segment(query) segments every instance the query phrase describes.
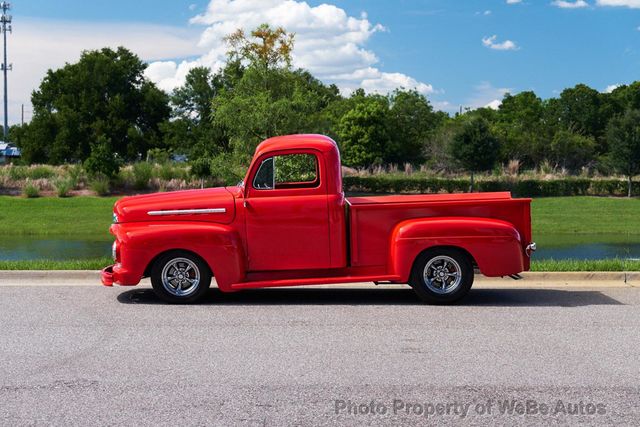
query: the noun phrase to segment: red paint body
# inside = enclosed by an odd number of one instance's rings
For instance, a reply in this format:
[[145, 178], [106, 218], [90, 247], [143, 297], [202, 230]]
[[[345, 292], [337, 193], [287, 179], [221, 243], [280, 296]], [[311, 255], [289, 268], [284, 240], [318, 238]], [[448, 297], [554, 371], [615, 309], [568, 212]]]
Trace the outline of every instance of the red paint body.
[[[342, 185], [339, 151], [334, 141], [321, 135], [297, 135], [269, 139], [258, 146], [243, 186], [174, 192], [123, 198], [115, 204], [114, 213], [117, 219], [110, 232], [116, 237], [116, 264], [103, 270], [103, 284], [136, 285], [148, 272], [154, 260], [168, 250], [185, 250], [197, 254], [209, 265], [221, 290], [228, 291], [250, 288], [369, 281], [406, 283], [415, 259], [424, 250], [435, 247], [457, 247], [467, 252], [485, 276], [503, 276], [515, 274], [530, 269], [526, 248], [531, 241], [530, 199], [512, 199], [509, 193], [444, 194], [345, 198]], [[283, 188], [259, 189], [253, 187], [254, 177], [263, 161], [273, 155], [312, 154], [317, 160], [314, 188], [300, 188], [295, 182]]]

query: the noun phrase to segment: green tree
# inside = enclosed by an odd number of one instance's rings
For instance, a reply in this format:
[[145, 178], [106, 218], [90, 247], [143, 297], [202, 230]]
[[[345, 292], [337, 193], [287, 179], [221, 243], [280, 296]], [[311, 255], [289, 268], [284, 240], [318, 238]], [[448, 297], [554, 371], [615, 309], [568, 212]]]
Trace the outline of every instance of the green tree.
[[594, 160], [594, 154], [596, 143], [594, 138], [580, 135], [566, 130], [560, 130], [555, 134], [550, 146], [550, 158], [555, 164], [567, 169], [575, 171], [586, 165], [590, 162]]
[[353, 167], [367, 167], [377, 164], [382, 164], [385, 149], [390, 142], [387, 119], [388, 104], [386, 98], [378, 96], [359, 97], [357, 104], [343, 116], [338, 126], [337, 132], [341, 149], [342, 160], [345, 165]]
[[433, 133], [440, 120], [439, 116], [433, 113], [433, 109], [425, 96], [414, 90], [409, 91], [397, 90], [389, 96], [390, 107], [388, 113], [390, 142], [385, 151], [385, 162], [400, 164], [406, 163], [419, 164], [425, 160], [424, 153], [424, 147]]
[[545, 106], [542, 100], [531, 90], [514, 95], [506, 94], [495, 117], [493, 129], [502, 143], [501, 161], [506, 162], [513, 159], [519, 160], [525, 165], [533, 166], [540, 162], [546, 155], [545, 144], [552, 138], [553, 133], [546, 120]]
[[215, 75], [207, 67], [195, 67], [188, 72], [184, 85], [176, 89], [171, 96], [171, 104], [173, 108], [173, 120], [163, 123], [162, 128], [166, 145], [175, 152], [182, 154], [187, 154], [190, 158], [209, 157], [229, 149], [229, 139], [225, 129], [211, 121], [212, 109], [212, 102], [219, 90], [229, 84], [226, 80], [225, 70]]
[[227, 38], [232, 48], [229, 53], [229, 62], [235, 66], [244, 63], [241, 75], [232, 87], [222, 87], [212, 103], [212, 119], [214, 124], [226, 130], [231, 145], [235, 152], [241, 156], [251, 155], [257, 145], [263, 140], [273, 136], [296, 133], [313, 133], [326, 128], [323, 113], [326, 107], [338, 96], [334, 88], [326, 86], [305, 70], [290, 70], [290, 55], [293, 44], [293, 35], [287, 33], [282, 29], [271, 30], [267, 25], [262, 25], [252, 33], [252, 39], [248, 38], [240, 31]]
[[490, 129], [489, 124], [485, 119], [478, 117], [470, 117], [464, 121], [454, 135], [450, 146], [451, 154], [462, 166], [463, 168], [471, 173], [471, 180], [470, 191], [474, 191], [474, 173], [491, 170], [495, 165], [500, 147], [498, 140]]
[[632, 196], [632, 177], [636, 175], [640, 174], [640, 110], [629, 110], [623, 116], [618, 116], [611, 120], [607, 129], [607, 137], [610, 148], [610, 159], [614, 167], [618, 172], [627, 176], [628, 180], [628, 197]]
[[559, 99], [553, 100], [550, 104], [551, 108], [555, 109], [555, 113], [559, 123], [566, 129], [571, 130], [583, 135], [592, 136], [598, 138], [603, 134], [606, 126], [606, 122], [601, 115], [601, 94], [597, 91], [583, 84], [579, 84], [572, 88], [565, 89], [560, 95]]
[[159, 125], [169, 117], [168, 97], [153, 84], [145, 79], [143, 74], [146, 66], [137, 56], [121, 46], [116, 50], [106, 49], [83, 52], [79, 61], [56, 70], [49, 70], [38, 88], [32, 95], [34, 116], [22, 144], [26, 160], [56, 163], [83, 161], [88, 158], [94, 145], [100, 141], [109, 141], [111, 151], [122, 158], [131, 160], [143, 157], [148, 149], [162, 144]]

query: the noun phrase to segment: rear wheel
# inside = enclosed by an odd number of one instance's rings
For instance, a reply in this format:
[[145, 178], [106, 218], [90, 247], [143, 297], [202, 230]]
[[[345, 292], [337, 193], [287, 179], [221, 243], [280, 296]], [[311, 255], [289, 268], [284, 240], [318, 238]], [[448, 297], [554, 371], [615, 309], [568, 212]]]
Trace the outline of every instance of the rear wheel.
[[152, 268], [150, 276], [152, 285], [155, 292], [161, 299], [171, 303], [191, 303], [195, 302], [203, 296], [209, 288], [212, 277], [211, 273], [207, 265], [198, 257], [193, 254], [183, 251], [173, 251], [162, 255], [157, 259]]
[[416, 259], [411, 273], [410, 284], [416, 293], [423, 301], [433, 304], [449, 304], [457, 302], [469, 292], [473, 283], [474, 275], [473, 265], [468, 255], [461, 251], [451, 248], [434, 248], [424, 252]]

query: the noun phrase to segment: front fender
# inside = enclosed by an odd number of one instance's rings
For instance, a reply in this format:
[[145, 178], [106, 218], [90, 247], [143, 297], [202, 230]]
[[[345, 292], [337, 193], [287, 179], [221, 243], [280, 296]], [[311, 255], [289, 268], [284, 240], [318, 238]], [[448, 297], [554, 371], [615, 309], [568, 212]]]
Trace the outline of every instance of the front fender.
[[127, 272], [128, 281], [136, 280], [135, 283], [121, 283], [132, 284], [138, 283], [151, 263], [158, 255], [171, 250], [184, 250], [192, 252], [201, 257], [210, 267], [221, 290], [228, 290], [231, 284], [242, 281], [246, 268], [245, 263], [244, 248], [241, 240], [234, 228], [221, 224], [184, 222], [134, 223], [113, 224], [110, 232], [115, 235], [120, 246], [120, 270]]
[[396, 225], [391, 237], [390, 264], [393, 273], [401, 277], [403, 281], [408, 281], [411, 269], [414, 261], [420, 253], [429, 248], [444, 246], [459, 248], [469, 253], [475, 261], [482, 274], [492, 277], [503, 276], [520, 273], [525, 270], [524, 253], [520, 234], [510, 222], [486, 218], [468, 217], [453, 217], [449, 218], [429, 218], [408, 220]]

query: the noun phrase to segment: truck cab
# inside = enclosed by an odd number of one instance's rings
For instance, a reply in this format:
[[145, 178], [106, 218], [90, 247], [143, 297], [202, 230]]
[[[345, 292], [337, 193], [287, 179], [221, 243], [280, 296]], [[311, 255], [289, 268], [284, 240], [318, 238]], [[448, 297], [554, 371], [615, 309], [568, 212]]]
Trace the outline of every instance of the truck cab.
[[339, 148], [332, 139], [321, 135], [293, 135], [268, 139], [259, 145], [244, 180], [239, 186], [125, 197], [114, 205], [114, 223], [110, 229], [115, 238], [113, 249], [115, 263], [102, 271], [102, 284], [136, 285], [148, 275], [158, 296], [171, 303], [187, 303], [196, 301], [205, 295], [214, 276], [220, 291], [230, 292], [253, 288], [358, 282], [409, 283], [423, 300], [430, 303], [453, 303], [465, 296], [473, 283], [474, 269], [488, 276], [512, 276], [529, 269], [529, 258], [536, 245], [531, 242], [530, 199], [513, 199], [509, 193], [491, 193], [381, 196], [347, 198], [343, 191]]

